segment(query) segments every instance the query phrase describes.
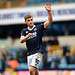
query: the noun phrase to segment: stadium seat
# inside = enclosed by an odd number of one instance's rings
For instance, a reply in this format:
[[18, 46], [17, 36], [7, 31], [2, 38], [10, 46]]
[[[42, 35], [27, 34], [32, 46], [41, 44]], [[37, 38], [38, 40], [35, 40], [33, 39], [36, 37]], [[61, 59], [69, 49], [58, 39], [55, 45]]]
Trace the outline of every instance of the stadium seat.
[[28, 68], [27, 64], [25, 63], [21, 63], [17, 68], [17, 70], [27, 70]]

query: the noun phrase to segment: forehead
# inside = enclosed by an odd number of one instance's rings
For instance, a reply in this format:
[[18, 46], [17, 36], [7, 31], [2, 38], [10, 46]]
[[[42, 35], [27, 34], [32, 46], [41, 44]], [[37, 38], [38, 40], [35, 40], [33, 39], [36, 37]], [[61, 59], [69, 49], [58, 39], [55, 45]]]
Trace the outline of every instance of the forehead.
[[28, 18], [27, 17], [26, 21], [33, 19], [32, 17]]
[[30, 18], [26, 18], [28, 19], [32, 19], [32, 17], [28, 17]]

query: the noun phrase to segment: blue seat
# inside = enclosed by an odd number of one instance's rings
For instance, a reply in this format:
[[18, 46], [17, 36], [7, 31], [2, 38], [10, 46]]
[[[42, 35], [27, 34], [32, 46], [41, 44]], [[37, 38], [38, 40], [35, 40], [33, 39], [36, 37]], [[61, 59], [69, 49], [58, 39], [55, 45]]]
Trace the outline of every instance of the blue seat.
[[66, 62], [65, 58], [62, 58], [60, 64], [59, 63], [59, 68], [62, 69], [68, 68], [67, 62]]
[[75, 69], [75, 64], [71, 64], [67, 67], [70, 69]]
[[27, 64], [25, 63], [21, 63], [17, 68], [17, 70], [27, 70], [28, 68]]

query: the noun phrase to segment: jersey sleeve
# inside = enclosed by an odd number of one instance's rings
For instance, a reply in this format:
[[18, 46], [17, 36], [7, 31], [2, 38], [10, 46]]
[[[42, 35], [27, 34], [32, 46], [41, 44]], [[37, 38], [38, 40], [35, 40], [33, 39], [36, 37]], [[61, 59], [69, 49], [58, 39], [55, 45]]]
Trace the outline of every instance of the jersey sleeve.
[[21, 36], [26, 36], [26, 30], [24, 28], [21, 32]]
[[45, 30], [44, 25], [44, 23], [41, 23], [40, 28], [42, 31]]

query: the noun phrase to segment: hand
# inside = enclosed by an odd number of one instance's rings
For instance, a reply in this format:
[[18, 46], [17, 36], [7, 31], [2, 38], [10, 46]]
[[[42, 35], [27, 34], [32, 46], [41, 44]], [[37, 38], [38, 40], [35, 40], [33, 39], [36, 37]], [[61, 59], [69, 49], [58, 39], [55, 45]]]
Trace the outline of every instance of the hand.
[[28, 33], [28, 37], [32, 36], [32, 33]]
[[48, 2], [45, 6], [45, 8], [47, 11], [51, 11], [51, 4], [49, 3]]

